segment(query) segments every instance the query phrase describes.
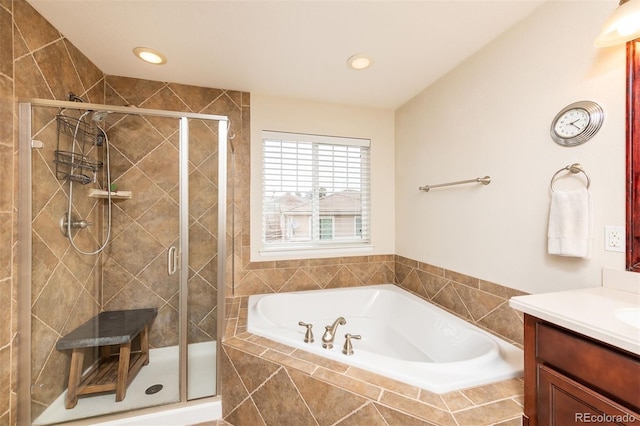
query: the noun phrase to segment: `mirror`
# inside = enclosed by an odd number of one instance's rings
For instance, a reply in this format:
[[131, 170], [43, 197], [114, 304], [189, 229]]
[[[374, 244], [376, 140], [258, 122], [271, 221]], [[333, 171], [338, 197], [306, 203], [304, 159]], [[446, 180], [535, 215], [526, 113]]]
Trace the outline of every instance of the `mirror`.
[[640, 178], [640, 77], [640, 39], [627, 43], [627, 92], [626, 141], [627, 145], [626, 158], [626, 176], [627, 182], [626, 199], [626, 270], [640, 272], [640, 190], [639, 186]]

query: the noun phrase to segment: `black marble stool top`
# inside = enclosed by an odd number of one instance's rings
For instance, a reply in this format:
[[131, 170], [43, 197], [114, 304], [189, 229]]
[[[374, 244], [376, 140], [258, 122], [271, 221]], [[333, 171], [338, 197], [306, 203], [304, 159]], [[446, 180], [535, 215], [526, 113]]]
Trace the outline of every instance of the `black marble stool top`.
[[146, 309], [142, 309], [111, 311], [102, 312], [86, 322], [56, 342], [56, 349], [61, 350], [88, 347], [94, 347], [123, 344], [131, 341], [143, 330], [145, 326], [153, 321], [157, 315], [157, 308], [150, 308]]

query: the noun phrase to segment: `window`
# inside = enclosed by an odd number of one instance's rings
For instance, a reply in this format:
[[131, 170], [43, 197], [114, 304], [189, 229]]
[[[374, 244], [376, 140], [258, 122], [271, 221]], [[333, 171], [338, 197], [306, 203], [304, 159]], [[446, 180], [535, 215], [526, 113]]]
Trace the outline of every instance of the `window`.
[[280, 250], [369, 244], [369, 181], [369, 140], [265, 131], [263, 135], [263, 249]]
[[333, 223], [333, 218], [320, 218], [319, 235], [320, 240], [329, 240], [333, 239], [334, 234]]
[[362, 218], [359, 216], [357, 216], [353, 219], [355, 219], [355, 235], [360, 236], [362, 235]]

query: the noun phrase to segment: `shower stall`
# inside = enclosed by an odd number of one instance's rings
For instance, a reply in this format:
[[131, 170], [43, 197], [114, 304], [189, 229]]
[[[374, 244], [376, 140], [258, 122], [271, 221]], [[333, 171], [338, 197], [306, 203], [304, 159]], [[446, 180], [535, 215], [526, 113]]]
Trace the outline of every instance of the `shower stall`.
[[[20, 103], [18, 263], [19, 271], [18, 313], [19, 335], [18, 424], [47, 425], [166, 404], [181, 404], [198, 399], [209, 401], [220, 395], [219, 354], [224, 315], [224, 291], [225, 287], [228, 117], [223, 116], [75, 102], [33, 99]], [[132, 318], [141, 313], [148, 314], [140, 328]], [[135, 371], [123, 357], [130, 352]], [[106, 323], [106, 318], [125, 318], [119, 322]], [[70, 399], [69, 388], [81, 395]]]

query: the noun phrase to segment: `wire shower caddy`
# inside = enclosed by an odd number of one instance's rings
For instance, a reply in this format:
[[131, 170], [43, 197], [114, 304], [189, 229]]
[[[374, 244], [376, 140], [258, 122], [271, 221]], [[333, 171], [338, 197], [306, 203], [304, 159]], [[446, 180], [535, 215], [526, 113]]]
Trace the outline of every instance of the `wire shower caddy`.
[[[68, 116], [61, 113], [56, 116], [57, 126], [57, 143], [54, 162], [56, 166], [56, 175], [57, 179], [62, 180], [68, 179], [86, 185], [96, 180], [96, 173], [102, 168], [103, 164], [101, 161], [91, 159], [87, 156], [92, 146], [101, 146], [104, 141], [104, 135], [98, 127], [95, 132], [88, 123], [81, 118], [80, 119]], [[65, 150], [61, 149], [61, 140], [64, 135], [71, 137], [70, 150]], [[92, 176], [88, 176], [89, 172]]]

